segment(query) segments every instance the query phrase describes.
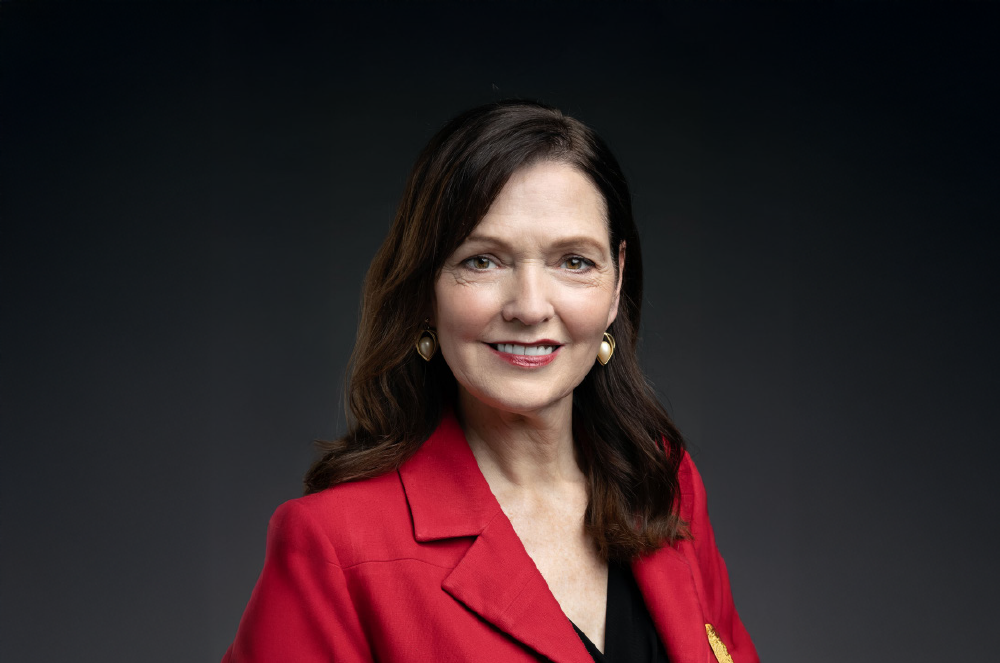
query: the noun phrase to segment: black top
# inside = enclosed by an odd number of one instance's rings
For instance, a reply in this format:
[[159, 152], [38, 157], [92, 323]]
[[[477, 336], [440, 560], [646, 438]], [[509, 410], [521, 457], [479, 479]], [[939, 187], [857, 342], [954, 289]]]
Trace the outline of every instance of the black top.
[[605, 652], [602, 654], [583, 632], [573, 624], [575, 630], [596, 663], [668, 663], [667, 656], [631, 571], [628, 563], [609, 562], [606, 612]]

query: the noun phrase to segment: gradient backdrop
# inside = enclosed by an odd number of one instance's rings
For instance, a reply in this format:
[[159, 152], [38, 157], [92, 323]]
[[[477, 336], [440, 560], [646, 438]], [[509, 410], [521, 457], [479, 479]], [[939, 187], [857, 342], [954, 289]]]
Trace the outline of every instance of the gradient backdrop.
[[562, 2], [351, 4], [4, 2], [0, 3], [2, 268], [1, 653], [2, 661], [218, 661], [231, 640], [262, 563], [267, 519], [278, 504], [299, 494], [313, 439], [334, 437], [343, 429], [342, 378], [352, 344], [362, 275], [387, 228], [415, 153], [446, 118], [471, 105], [514, 95], [547, 101], [595, 126], [613, 146], [631, 179], [648, 270], [642, 352], [650, 376], [686, 436], [706, 481], [719, 543], [729, 565], [737, 604], [765, 662], [994, 660], [998, 626], [998, 300], [998, 8], [995, 3], [704, 3], [597, 5]]

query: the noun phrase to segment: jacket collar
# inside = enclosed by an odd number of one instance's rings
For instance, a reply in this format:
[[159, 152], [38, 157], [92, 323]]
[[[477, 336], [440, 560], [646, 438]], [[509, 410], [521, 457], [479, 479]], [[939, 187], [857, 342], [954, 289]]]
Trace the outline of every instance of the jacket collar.
[[399, 470], [413, 520], [415, 539], [421, 543], [441, 539], [479, 535], [501, 510], [478, 466], [454, 413], [446, 412], [434, 433]]
[[[553, 661], [587, 663], [593, 661], [525, 549], [482, 474], [454, 413], [446, 412], [434, 434], [398, 469], [411, 513], [416, 541], [424, 542], [461, 537], [476, 537], [462, 559], [442, 582], [442, 588], [460, 602], [505, 633]], [[633, 563], [633, 573], [670, 658], [675, 663], [703, 663], [711, 660], [692, 571], [684, 556], [670, 547]]]

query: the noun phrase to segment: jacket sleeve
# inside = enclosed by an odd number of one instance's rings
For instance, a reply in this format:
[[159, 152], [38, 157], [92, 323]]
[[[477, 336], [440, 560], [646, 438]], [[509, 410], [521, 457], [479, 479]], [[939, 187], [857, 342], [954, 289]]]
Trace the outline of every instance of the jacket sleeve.
[[691, 458], [686, 453], [679, 472], [683, 501], [688, 501], [687, 509], [682, 509], [682, 515], [686, 518], [692, 538], [689, 553], [693, 555], [699, 574], [699, 590], [705, 615], [735, 663], [759, 663], [759, 656], [736, 610], [725, 563], [716, 546], [714, 534], [708, 515], [706, 491], [701, 477]]
[[345, 576], [329, 539], [305, 506], [293, 500], [279, 507], [270, 520], [264, 566], [241, 620], [235, 640], [223, 658], [223, 663], [337, 662], [352, 663], [373, 660], [359, 619], [348, 592]]

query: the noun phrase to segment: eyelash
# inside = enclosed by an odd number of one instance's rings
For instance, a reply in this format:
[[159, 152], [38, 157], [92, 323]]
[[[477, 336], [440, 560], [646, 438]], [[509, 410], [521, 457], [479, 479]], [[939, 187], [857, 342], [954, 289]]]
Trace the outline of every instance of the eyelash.
[[[595, 262], [578, 255], [569, 255], [559, 264], [564, 265], [569, 262], [575, 260], [580, 262], [580, 267], [568, 269], [568, 271], [583, 272], [595, 266]], [[495, 266], [499, 266], [494, 259], [484, 255], [478, 255], [469, 258], [463, 261], [462, 265], [473, 271], [488, 271], [491, 267], [484, 267], [482, 268], [474, 266], [474, 262], [480, 260], [484, 260]]]

